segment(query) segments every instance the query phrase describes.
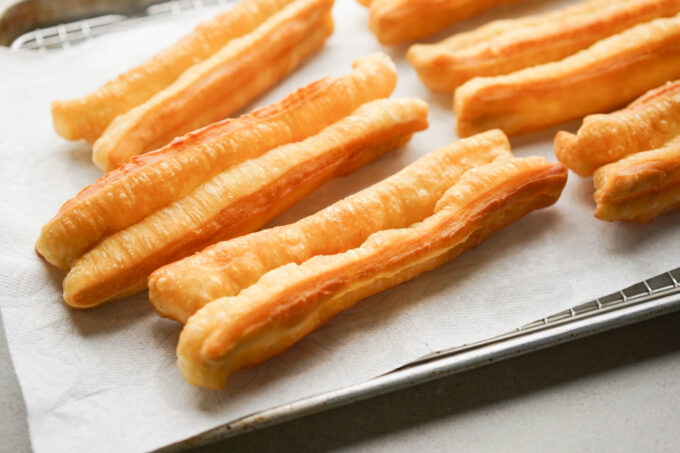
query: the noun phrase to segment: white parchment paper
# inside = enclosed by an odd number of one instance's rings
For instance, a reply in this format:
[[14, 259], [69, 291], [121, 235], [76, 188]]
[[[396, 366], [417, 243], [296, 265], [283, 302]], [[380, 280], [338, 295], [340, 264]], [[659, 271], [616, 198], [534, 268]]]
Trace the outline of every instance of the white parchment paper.
[[[88, 451], [109, 452], [143, 451], [157, 448], [250, 413], [316, 393], [363, 381], [432, 351], [478, 340], [513, 328], [677, 266], [680, 253], [679, 215], [667, 215], [648, 225], [610, 224], [593, 219], [592, 182], [572, 176], [560, 201], [552, 208], [532, 213], [449, 264], [398, 287], [362, 301], [282, 355], [254, 369], [236, 373], [225, 391], [217, 392], [187, 386], [175, 365], [175, 348], [181, 326], [155, 316], [144, 294], [91, 310], [71, 311], [60, 300], [62, 273], [38, 259], [32, 248], [41, 228], [63, 202], [101, 175], [91, 163], [89, 145], [63, 141], [52, 131], [49, 104], [52, 99], [80, 96], [177, 39], [215, 9], [107, 36], [63, 51], [40, 56], [0, 52], [0, 303], [11, 354], [26, 401], [32, 442], [36, 452]], [[418, 96], [430, 102], [430, 129], [416, 135], [409, 145], [347, 177], [333, 180], [275, 221], [289, 223], [389, 175], [424, 154], [456, 139], [450, 96], [431, 94], [420, 82], [404, 58], [405, 46], [386, 49], [398, 65], [400, 80], [394, 96]], [[381, 48], [365, 26], [367, 11], [351, 0], [337, 0], [334, 10], [337, 30], [323, 51], [247, 109], [265, 105], [322, 76], [345, 74], [354, 58]], [[551, 159], [555, 129], [511, 140], [517, 156], [543, 155]], [[530, 2], [480, 16], [448, 31], [468, 29], [492, 18], [530, 13], [549, 6], [539, 2]], [[562, 126], [573, 131], [579, 124], [575, 122]], [[569, 2], [551, 2], [550, 8]]]

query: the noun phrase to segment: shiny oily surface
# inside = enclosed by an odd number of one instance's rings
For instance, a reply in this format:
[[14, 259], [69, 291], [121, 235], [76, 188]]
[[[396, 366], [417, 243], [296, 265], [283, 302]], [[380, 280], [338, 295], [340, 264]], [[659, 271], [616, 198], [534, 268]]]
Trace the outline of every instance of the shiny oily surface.
[[672, 16], [680, 12], [680, 0], [633, 0], [613, 2], [609, 0], [586, 0], [577, 4], [543, 14], [491, 22], [471, 31], [455, 34], [435, 44], [415, 44], [408, 49], [407, 58], [428, 88], [452, 94], [456, 88], [473, 77], [507, 74], [528, 67], [562, 59], [583, 49], [602, 39], [640, 23], [661, 17]]
[[191, 383], [212, 388], [222, 388], [233, 371], [258, 364], [282, 352], [339, 313], [364, 298], [415, 277], [425, 271], [433, 269], [483, 241], [489, 235], [535, 209], [551, 205], [558, 199], [566, 182], [567, 172], [563, 166], [549, 163], [539, 156], [521, 159], [505, 156], [487, 164], [481, 164], [470, 169], [441, 196], [427, 217], [405, 228], [379, 231], [369, 236], [360, 246], [337, 254], [315, 256], [299, 264], [290, 263], [266, 273], [254, 284], [235, 296], [218, 299], [207, 304], [191, 317], [183, 329], [178, 346], [178, 364], [185, 378]]
[[236, 295], [243, 289], [255, 283], [264, 273], [291, 262], [299, 264], [313, 256], [336, 254], [358, 246], [372, 234], [381, 230], [406, 227], [425, 218], [432, 210], [445, 191], [461, 178], [468, 169], [511, 155], [509, 141], [500, 131], [490, 131], [472, 139], [456, 142], [432, 152], [397, 173], [314, 214], [291, 224], [261, 231], [216, 244], [198, 253], [157, 270], [149, 277], [149, 297], [156, 310], [164, 316], [184, 322], [198, 309], [217, 298]]
[[649, 90], [677, 78], [680, 74], [680, 14], [669, 18], [663, 18], [644, 23], [597, 42], [590, 47], [559, 61], [526, 68], [510, 74], [491, 77], [479, 77], [466, 82], [457, 89], [454, 96], [454, 111], [456, 115], [456, 130], [459, 135], [466, 136], [488, 129], [499, 128], [512, 135], [536, 131], [562, 122], [589, 114], [611, 110], [622, 106]]

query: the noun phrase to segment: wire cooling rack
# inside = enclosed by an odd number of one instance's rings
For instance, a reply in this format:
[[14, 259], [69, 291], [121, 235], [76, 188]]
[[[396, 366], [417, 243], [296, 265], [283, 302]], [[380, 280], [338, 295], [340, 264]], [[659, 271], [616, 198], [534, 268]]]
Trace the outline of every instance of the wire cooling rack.
[[[606, 296], [587, 302], [525, 325], [507, 333], [475, 343], [436, 352], [414, 361], [388, 373], [363, 383], [312, 396], [284, 405], [271, 408], [244, 417], [156, 451], [168, 452], [211, 443], [240, 433], [257, 429], [429, 381], [479, 367], [502, 360], [592, 335], [680, 310], [680, 267]], [[34, 29], [25, 33], [17, 33], [10, 46], [12, 50], [30, 50], [44, 53], [52, 50], [66, 48], [102, 35], [137, 25], [141, 22], [174, 17], [189, 11], [233, 3], [238, 0], [174, 0], [138, 8], [46, 26], [37, 22]], [[112, 10], [120, 6], [114, 1], [110, 1]], [[143, 4], [145, 0], [138, 0], [138, 4]], [[18, 3], [31, 3], [26, 0]], [[0, 7], [0, 20], [3, 11]]]
[[126, 29], [150, 20], [160, 20], [179, 16], [189, 11], [200, 10], [204, 8], [233, 4], [238, 0], [175, 0], [161, 3], [153, 4], [145, 8], [137, 9], [130, 9], [119, 14], [108, 14], [45, 27], [40, 24], [38, 28], [18, 36], [11, 44], [11, 50], [31, 50], [43, 53], [52, 50], [66, 48], [95, 38], [102, 35]]

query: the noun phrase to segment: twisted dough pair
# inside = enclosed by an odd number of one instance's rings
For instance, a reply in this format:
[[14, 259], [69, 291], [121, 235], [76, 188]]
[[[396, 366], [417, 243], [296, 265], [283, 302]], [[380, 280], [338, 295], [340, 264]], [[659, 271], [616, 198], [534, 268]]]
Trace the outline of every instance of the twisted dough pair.
[[560, 10], [534, 16], [493, 22], [467, 33], [461, 33], [434, 45], [413, 45], [406, 56], [427, 85], [436, 90], [455, 93], [453, 106], [458, 136], [464, 137], [497, 127], [510, 135], [532, 132], [572, 119], [620, 107], [648, 90], [680, 77], [680, 0], [589, 0]]
[[178, 364], [184, 376], [191, 384], [220, 389], [234, 371], [258, 364], [282, 352], [339, 313], [364, 298], [410, 279], [442, 264], [482, 242], [486, 237], [535, 209], [549, 206], [557, 200], [566, 182], [567, 169], [538, 157], [514, 158], [507, 137], [500, 131], [491, 131], [444, 147], [422, 158], [393, 176], [293, 224], [261, 231], [220, 243], [192, 256], [157, 270], [149, 278], [150, 300], [160, 314], [186, 323], [178, 343]]
[[606, 221], [623, 220], [638, 222], [649, 222], [660, 214], [680, 207], [680, 81], [675, 81], [648, 92], [624, 109], [610, 114], [593, 115], [586, 117], [576, 135], [562, 131], [557, 134], [555, 140], [555, 154], [561, 162], [581, 176], [594, 175], [596, 209], [595, 216]]
[[131, 157], [166, 145], [174, 138], [228, 116], [242, 108], [298, 66], [308, 56], [320, 47], [334, 29], [330, 11], [334, 0], [243, 0], [231, 10], [199, 25], [196, 30], [153, 58], [121, 75], [87, 96], [69, 101], [55, 101], [52, 106], [54, 128], [60, 135], [71, 140], [83, 138], [93, 143], [93, 161], [104, 171], [115, 169]]
[[490, 77], [478, 77], [468, 81], [456, 89], [454, 97], [454, 110], [457, 121], [457, 131], [460, 136], [466, 136], [494, 128], [500, 128], [510, 135], [531, 132], [590, 114], [609, 111], [627, 103], [649, 90], [680, 77], [680, 14], [667, 18], [662, 18], [643, 23], [601, 40], [589, 47], [559, 61], [547, 63], [523, 69], [509, 74]]
[[[531, 17], [493, 22], [468, 33], [459, 34], [434, 45], [413, 45], [407, 55], [424, 82], [433, 89], [451, 92], [455, 90], [454, 109], [456, 113], [458, 135], [465, 136], [498, 127], [510, 134], [530, 132], [570, 119], [619, 107], [645, 92], [680, 76], [680, 0], [632, 0], [613, 2], [606, 0], [590, 0], [557, 11]], [[596, 217], [605, 220], [624, 220], [647, 222], [678, 205], [678, 162], [676, 117], [680, 113], [676, 82], [645, 95], [625, 109], [610, 115], [594, 115], [586, 118], [577, 136], [560, 131], [555, 140], [556, 153], [561, 162], [582, 176], [595, 174]]]
[[89, 307], [133, 294], [146, 288], [148, 275], [159, 267], [191, 254], [215, 242], [256, 230], [329, 179], [348, 173], [406, 142], [413, 133], [427, 127], [427, 104], [415, 99], [379, 99], [390, 95], [396, 84], [396, 68], [385, 54], [376, 54], [358, 60], [352, 73], [336, 79], [326, 78], [297, 91], [278, 103], [237, 119], [224, 120], [187, 135], [156, 151], [139, 156], [94, 183], [62, 206], [57, 215], [43, 227], [35, 248], [48, 262], [69, 272], [64, 281], [64, 299], [71, 307]]
[[560, 60], [590, 46], [596, 42], [638, 24], [658, 18], [672, 16], [680, 13], [680, 0], [586, 0], [577, 4], [546, 13], [514, 19], [497, 20], [468, 32], [458, 33], [436, 44], [415, 44], [408, 49], [407, 58], [425, 85], [432, 90], [450, 93], [467, 81], [475, 77], [504, 75], [529, 67]]

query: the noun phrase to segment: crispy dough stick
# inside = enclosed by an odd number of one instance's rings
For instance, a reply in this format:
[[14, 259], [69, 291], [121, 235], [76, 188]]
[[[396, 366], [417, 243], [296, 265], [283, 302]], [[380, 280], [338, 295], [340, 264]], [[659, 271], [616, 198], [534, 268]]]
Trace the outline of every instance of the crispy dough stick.
[[69, 269], [75, 260], [106, 236], [139, 222], [158, 209], [184, 197], [201, 184], [234, 164], [256, 157], [277, 146], [302, 140], [351, 113], [363, 103], [390, 95], [396, 84], [396, 73], [392, 61], [385, 54], [372, 54], [354, 62], [354, 71], [342, 77], [322, 79], [293, 93], [280, 102], [261, 109], [237, 119], [225, 120], [189, 134], [157, 151], [139, 156], [86, 188], [62, 206], [57, 215], [44, 226], [36, 245], [36, 251], [50, 263], [63, 269]]
[[454, 109], [457, 119], [457, 131], [459, 136], [468, 136], [484, 130], [499, 128], [511, 135], [533, 131], [588, 114], [610, 110], [628, 102], [648, 90], [680, 76], [680, 15], [641, 24], [598, 42], [587, 49], [559, 61], [524, 69], [507, 75], [475, 78], [460, 86], [455, 92]]
[[332, 34], [334, 26], [331, 14], [327, 12], [319, 25], [297, 46], [292, 48], [270, 61], [268, 65], [260, 70], [251, 79], [247, 81], [235, 92], [222, 102], [217, 104], [211, 109], [200, 111], [179, 126], [170, 131], [163, 137], [155, 141], [149, 148], [155, 149], [168, 143], [170, 138], [181, 136], [187, 131], [195, 130], [211, 122], [214, 117], [221, 119], [227, 117], [232, 113], [240, 110], [247, 105], [260, 94], [272, 87], [279, 81], [297, 67], [308, 56], [322, 47], [326, 39]]
[[[293, 52], [288, 58], [298, 62], [310, 52], [309, 45], [304, 45], [319, 27], [328, 30], [328, 23], [324, 19], [334, 0], [297, 0], [272, 16], [250, 33], [232, 41], [215, 54], [185, 71], [177, 80], [145, 102], [116, 117], [93, 145], [93, 161], [103, 170], [107, 171], [120, 165], [132, 157], [166, 144], [176, 136], [190, 131], [192, 127], [201, 126], [217, 121], [232, 113], [226, 109], [243, 105], [243, 94], [248, 93], [251, 99], [262, 93], [253, 91], [251, 81], [262, 71], [267, 71], [270, 64], [288, 53]], [[276, 64], [290, 69], [289, 64]], [[235, 95], [239, 102], [231, 101]], [[276, 81], [272, 79], [268, 85], [272, 85]], [[315, 42], [311, 50], [318, 47]]]
[[680, 135], [680, 81], [676, 81], [650, 91], [624, 109], [610, 114], [591, 115], [584, 118], [583, 123], [576, 135], [563, 131], [558, 132], [555, 138], [555, 153], [560, 162], [581, 176], [590, 176], [601, 166], [618, 160], [630, 154], [660, 148]]
[[642, 152], [628, 156], [618, 161], [599, 168], [594, 175], [595, 192], [594, 197], [597, 204], [595, 216], [600, 219], [608, 221], [623, 220], [644, 223], [651, 221], [660, 214], [680, 207], [680, 142], [658, 149]]
[[415, 44], [408, 49], [407, 58], [417, 71], [422, 81], [432, 90], [453, 93], [456, 88], [473, 77], [507, 74], [528, 67], [561, 59], [589, 46], [599, 40], [637, 24], [661, 17], [671, 16], [680, 13], [680, 0], [631, 0], [627, 1], [589, 0], [553, 12], [515, 19], [495, 21], [469, 32], [461, 33], [435, 44]]
[[423, 101], [411, 99], [396, 100], [382, 99], [363, 105], [352, 114], [329, 126], [317, 134], [302, 141], [281, 146], [258, 157], [233, 166], [204, 183], [184, 198], [156, 211], [140, 222], [107, 237], [76, 261], [64, 281], [64, 299], [71, 307], [86, 308], [132, 294], [146, 288], [148, 275], [160, 267], [196, 252], [215, 242], [254, 231], [333, 177], [348, 173], [405, 143], [413, 133], [427, 127], [427, 105]]
[[216, 244], [199, 253], [158, 269], [149, 277], [149, 297], [156, 310], [163, 316], [184, 322], [197, 310], [209, 302], [220, 297], [237, 295], [241, 290], [255, 283], [264, 273], [290, 262], [300, 263], [314, 256], [339, 253], [359, 246], [371, 234], [384, 229], [401, 228], [422, 220], [431, 213], [437, 200], [470, 168], [491, 162], [497, 158], [510, 156], [510, 143], [501, 131], [491, 131], [449, 145], [425, 156], [394, 175], [293, 224], [268, 229]]
[[183, 72], [191, 66], [207, 58], [225, 45], [229, 41], [250, 32], [281, 8], [295, 0], [245, 0], [237, 4], [234, 8], [198, 25], [195, 30], [170, 47], [143, 63], [120, 75], [93, 92], [83, 97], [65, 101], [53, 101], [52, 112], [54, 127], [58, 134], [70, 140], [74, 140], [83, 138], [90, 142], [96, 140], [115, 117], [142, 103], [169, 85]]
[[559, 164], [551, 164], [538, 156], [524, 159], [506, 158], [470, 170], [442, 196], [431, 216], [407, 228], [380, 231], [370, 236], [360, 247], [335, 255], [316, 256], [299, 265], [291, 263], [271, 271], [237, 296], [218, 299], [206, 305], [190, 318], [182, 331], [177, 350], [179, 367], [188, 383], [213, 388], [222, 388], [233, 371], [256, 365], [282, 352], [339, 313], [364, 298], [403, 282], [440, 265], [482, 242], [486, 237], [535, 209], [549, 206], [557, 200], [566, 181], [567, 170]]
[[522, 0], [372, 0], [369, 5], [370, 11], [369, 26], [382, 44], [391, 45], [424, 37], [434, 33], [454, 23], [480, 13], [492, 7], [504, 4], [517, 2]]

